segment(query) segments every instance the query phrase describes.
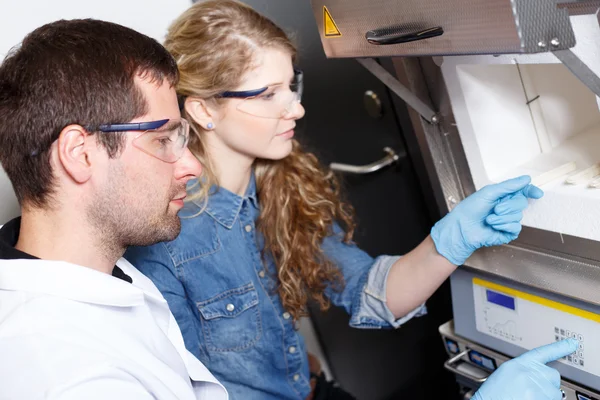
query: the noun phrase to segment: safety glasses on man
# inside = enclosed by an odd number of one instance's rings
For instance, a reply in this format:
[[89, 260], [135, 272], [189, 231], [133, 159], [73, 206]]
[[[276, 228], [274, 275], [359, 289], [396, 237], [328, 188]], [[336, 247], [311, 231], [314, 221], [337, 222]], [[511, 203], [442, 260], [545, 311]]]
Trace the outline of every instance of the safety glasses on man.
[[125, 123], [100, 125], [97, 130], [104, 133], [119, 132], [141, 132], [134, 139], [132, 143], [135, 147], [152, 156], [168, 163], [173, 163], [179, 160], [183, 156], [189, 140], [189, 124], [184, 118], [178, 119], [167, 119], [136, 123]]

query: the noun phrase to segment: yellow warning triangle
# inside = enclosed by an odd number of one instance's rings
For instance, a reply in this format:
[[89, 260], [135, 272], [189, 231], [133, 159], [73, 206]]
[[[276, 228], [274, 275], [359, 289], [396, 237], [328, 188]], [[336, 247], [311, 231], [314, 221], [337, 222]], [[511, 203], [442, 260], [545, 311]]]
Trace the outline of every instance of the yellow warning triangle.
[[342, 36], [340, 31], [326, 6], [323, 6], [324, 24], [324, 37], [337, 37]]

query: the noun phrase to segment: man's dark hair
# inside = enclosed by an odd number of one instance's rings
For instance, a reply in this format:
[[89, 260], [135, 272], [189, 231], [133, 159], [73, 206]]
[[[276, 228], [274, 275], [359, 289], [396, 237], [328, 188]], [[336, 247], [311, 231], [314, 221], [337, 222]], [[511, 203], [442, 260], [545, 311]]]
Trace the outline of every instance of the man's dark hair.
[[[127, 122], [146, 113], [148, 108], [146, 100], [134, 81], [136, 75], [145, 76], [160, 84], [166, 79], [173, 87], [179, 79], [176, 63], [170, 54], [155, 40], [121, 25], [98, 20], [86, 19], [81, 20], [58, 21], [42, 26], [26, 36], [21, 45], [13, 49], [0, 66], [0, 162], [12, 183], [19, 202], [38, 207], [47, 207], [54, 191], [53, 176], [50, 161], [50, 147], [65, 127], [71, 124], [80, 124], [92, 133], [102, 124]], [[98, 141], [112, 158], [119, 155], [125, 143], [124, 133], [98, 133]]]

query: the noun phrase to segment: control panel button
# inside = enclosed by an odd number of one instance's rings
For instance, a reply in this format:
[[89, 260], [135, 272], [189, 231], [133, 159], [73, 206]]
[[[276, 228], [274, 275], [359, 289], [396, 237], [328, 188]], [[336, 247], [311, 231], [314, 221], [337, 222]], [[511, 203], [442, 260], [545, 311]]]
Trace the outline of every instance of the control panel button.
[[472, 350], [471, 350], [469, 354], [469, 358], [471, 362], [492, 371], [496, 369], [497, 368], [495, 360], [480, 353], [476, 351]]
[[582, 393], [578, 391], [576, 391], [576, 396], [577, 396], [576, 400], [597, 400], [597, 399], [588, 395]]
[[458, 354], [459, 350], [459, 347], [457, 342], [451, 339], [446, 338], [446, 345], [448, 352], [454, 354]]

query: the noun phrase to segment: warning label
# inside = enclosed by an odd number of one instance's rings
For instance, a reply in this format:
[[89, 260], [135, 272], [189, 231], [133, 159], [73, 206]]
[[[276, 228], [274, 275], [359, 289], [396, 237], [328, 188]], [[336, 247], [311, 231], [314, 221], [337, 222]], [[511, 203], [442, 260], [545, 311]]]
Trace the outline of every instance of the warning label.
[[342, 36], [342, 35], [334, 20], [326, 6], [323, 7], [324, 25], [324, 36], [329, 38], [332, 37], [338, 37]]

